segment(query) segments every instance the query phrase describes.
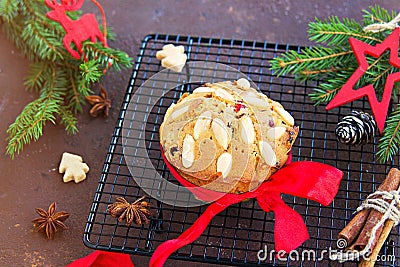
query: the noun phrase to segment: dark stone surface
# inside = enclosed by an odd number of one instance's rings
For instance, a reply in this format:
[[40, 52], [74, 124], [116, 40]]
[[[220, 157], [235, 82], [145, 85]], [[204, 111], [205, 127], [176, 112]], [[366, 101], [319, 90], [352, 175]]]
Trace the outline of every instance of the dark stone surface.
[[[48, 123], [44, 129], [44, 136], [37, 141], [25, 147], [24, 151], [13, 160], [4, 154], [6, 143], [6, 130], [26, 104], [37, 97], [36, 93], [26, 92], [23, 85], [23, 79], [27, 74], [29, 62], [23, 58], [16, 48], [6, 40], [4, 35], [0, 30], [0, 142], [1, 146], [0, 161], [0, 198], [1, 204], [0, 215], [0, 266], [62, 266], [93, 251], [82, 244], [83, 230], [100, 174], [115, 122], [119, 113], [119, 107], [130, 77], [130, 69], [117, 73], [110, 72], [104, 79], [104, 84], [113, 96], [112, 108], [107, 119], [89, 117], [87, 106], [79, 117], [79, 133], [73, 136], [68, 136], [62, 127]], [[109, 45], [124, 50], [135, 58], [142, 38], [149, 33], [161, 33], [209, 36], [307, 45], [311, 44], [307, 39], [307, 23], [316, 17], [323, 18], [332, 15], [360, 20], [362, 15], [361, 9], [366, 8], [375, 1], [348, 0], [314, 1], [285, 0], [257, 1], [213, 1], [209, 0], [171, 1], [146, 0], [136, 1], [120, 1], [103, 0], [101, 2], [106, 12], [108, 25], [112, 27], [117, 35], [117, 40]], [[57, 201], [59, 210], [67, 210], [72, 214], [66, 222], [70, 229], [56, 234], [54, 240], [48, 241], [40, 234], [33, 231], [31, 220], [36, 217], [34, 208], [39, 207], [46, 208], [53, 200]], [[87, 180], [79, 184], [70, 183], [64, 184], [58, 170], [58, 164], [64, 150], [84, 156], [84, 160], [91, 168]], [[382, 6], [392, 10], [398, 9], [398, 0], [382, 1]], [[135, 266], [147, 266], [149, 260], [145, 257], [133, 256]], [[84, 10], [99, 13], [96, 7], [87, 0]], [[166, 266], [183, 266], [189, 263], [179, 261], [169, 260]], [[211, 266], [206, 263], [198, 266]]]

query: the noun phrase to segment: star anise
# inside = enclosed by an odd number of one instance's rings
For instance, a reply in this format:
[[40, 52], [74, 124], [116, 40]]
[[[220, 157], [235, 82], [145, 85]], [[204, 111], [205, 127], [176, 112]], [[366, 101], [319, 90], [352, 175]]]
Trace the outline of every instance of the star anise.
[[132, 224], [132, 222], [138, 225], [146, 224], [150, 222], [150, 219], [152, 215], [149, 209], [151, 205], [145, 201], [141, 201], [146, 197], [141, 197], [134, 202], [130, 204], [125, 198], [121, 197], [117, 197], [115, 203], [108, 205], [108, 212], [112, 217], [117, 218], [119, 222], [126, 221], [125, 224], [128, 226]]
[[36, 208], [36, 213], [41, 216], [33, 220], [32, 221], [37, 232], [41, 231], [45, 231], [45, 233], [48, 239], [52, 239], [55, 232], [57, 232], [59, 228], [64, 229], [69, 229], [63, 222], [69, 217], [69, 213], [64, 211], [56, 212], [56, 202], [53, 202], [49, 207], [47, 212], [40, 208]]
[[111, 99], [108, 98], [108, 94], [104, 87], [100, 84], [100, 91], [99, 95], [95, 95], [85, 96], [85, 98], [92, 106], [91, 110], [90, 111], [90, 115], [94, 117], [97, 117], [100, 112], [103, 111], [105, 117], [108, 117], [109, 111], [111, 107]]

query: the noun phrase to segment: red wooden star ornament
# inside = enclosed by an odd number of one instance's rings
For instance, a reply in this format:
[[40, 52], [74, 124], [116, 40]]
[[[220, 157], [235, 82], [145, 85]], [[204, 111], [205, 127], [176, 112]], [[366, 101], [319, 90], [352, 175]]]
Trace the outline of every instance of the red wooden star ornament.
[[[349, 41], [358, 62], [359, 66], [337, 94], [329, 103], [326, 107], [326, 111], [353, 101], [362, 97], [367, 96], [374, 116], [380, 132], [382, 133], [385, 123], [394, 83], [400, 80], [400, 59], [398, 56], [400, 28], [396, 28], [382, 43], [372, 46], [354, 38], [349, 38]], [[387, 50], [390, 50], [389, 64], [394, 67], [399, 68], [399, 72], [392, 73], [388, 75], [386, 81], [381, 101], [378, 101], [374, 88], [372, 84], [354, 90], [354, 87], [357, 82], [368, 69], [369, 65], [366, 58], [366, 54], [377, 58]]]

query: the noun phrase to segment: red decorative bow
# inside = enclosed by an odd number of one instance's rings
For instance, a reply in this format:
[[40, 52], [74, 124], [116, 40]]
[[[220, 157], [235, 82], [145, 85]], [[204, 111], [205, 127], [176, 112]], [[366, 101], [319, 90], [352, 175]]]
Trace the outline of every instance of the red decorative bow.
[[[266, 212], [274, 211], [275, 215], [275, 225], [274, 229], [275, 245], [275, 251], [283, 250], [289, 252], [300, 246], [303, 242], [309, 238], [309, 234], [302, 218], [299, 214], [285, 204], [279, 195], [284, 194], [288, 194], [316, 201], [326, 206], [330, 204], [337, 193], [343, 172], [331, 166], [321, 163], [306, 161], [292, 163], [287, 165], [272, 175], [270, 179], [262, 184], [256, 190], [240, 194], [225, 194], [220, 198], [211, 204], [198, 219], [194, 222], [192, 226], [175, 239], [166, 241], [157, 247], [150, 261], [150, 266], [155, 267], [162, 266], [170, 255], [180, 248], [195, 241], [207, 227], [213, 217], [231, 205], [250, 198], [256, 198], [260, 207]], [[180, 182], [184, 180], [174, 168], [164, 159], [171, 172]], [[205, 189], [198, 187], [196, 190], [200, 192]]]
[[67, 265], [64, 267], [134, 267], [134, 266], [129, 255], [120, 253], [101, 251], [98, 250], [82, 258], [78, 259]]

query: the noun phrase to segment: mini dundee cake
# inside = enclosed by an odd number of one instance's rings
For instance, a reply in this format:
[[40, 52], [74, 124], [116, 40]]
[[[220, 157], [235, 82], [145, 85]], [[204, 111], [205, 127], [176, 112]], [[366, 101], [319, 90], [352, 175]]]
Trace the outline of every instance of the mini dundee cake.
[[266, 180], [287, 161], [289, 153], [298, 134], [298, 127], [294, 126], [294, 119], [283, 107], [280, 103], [274, 101], [251, 87], [249, 81], [244, 78], [233, 82], [229, 81], [212, 84], [206, 84], [195, 89], [191, 94], [185, 93], [176, 104], [172, 104], [167, 111], [160, 129], [160, 141], [166, 159], [177, 171], [183, 178], [195, 185], [219, 192], [242, 193], [250, 191]]

